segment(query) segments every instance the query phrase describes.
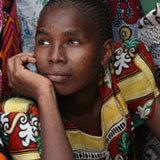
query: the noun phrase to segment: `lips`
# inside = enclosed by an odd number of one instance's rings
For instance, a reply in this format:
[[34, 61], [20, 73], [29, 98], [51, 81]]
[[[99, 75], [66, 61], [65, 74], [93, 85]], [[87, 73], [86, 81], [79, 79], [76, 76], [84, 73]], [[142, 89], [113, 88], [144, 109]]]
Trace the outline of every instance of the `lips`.
[[55, 73], [49, 74], [45, 74], [45, 78], [46, 77], [52, 81], [52, 82], [57, 83], [63, 83], [69, 80], [71, 76], [72, 75], [62, 72], [57, 72]]

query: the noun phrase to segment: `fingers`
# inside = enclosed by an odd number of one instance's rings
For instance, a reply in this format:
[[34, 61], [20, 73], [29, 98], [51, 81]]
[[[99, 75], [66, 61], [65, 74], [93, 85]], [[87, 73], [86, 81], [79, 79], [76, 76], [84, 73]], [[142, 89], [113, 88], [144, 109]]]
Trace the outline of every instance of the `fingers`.
[[7, 62], [7, 69], [11, 71], [16, 67], [18, 67], [16, 66], [24, 68], [24, 65], [28, 63], [30, 63], [35, 64], [36, 62], [36, 61], [35, 57], [31, 54], [30, 54], [24, 53], [26, 54], [19, 54], [8, 59]]
[[14, 62], [14, 64], [15, 70], [19, 69], [23, 69], [27, 67], [25, 66], [29, 63], [35, 64], [36, 63], [36, 59], [32, 56], [22, 55], [24, 56], [19, 56], [15, 57]]
[[21, 65], [25, 63], [33, 63], [33, 65], [36, 61], [36, 60], [34, 56], [35, 55], [25, 53], [24, 55], [24, 53], [20, 53], [20, 54], [14, 56], [10, 58], [9, 58], [7, 63], [10, 65], [11, 65], [15, 63], [19, 63], [17, 64]]
[[14, 82], [17, 81], [17, 77], [18, 77], [17, 75], [21, 74], [21, 71], [25, 69], [26, 70], [25, 64], [26, 65], [28, 63], [30, 63], [35, 64], [36, 62], [36, 60], [34, 56], [32, 55], [34, 54], [26, 53], [25, 54], [23, 53], [16, 55], [12, 57], [7, 60], [7, 72], [8, 82], [11, 88], [12, 87], [14, 86]]

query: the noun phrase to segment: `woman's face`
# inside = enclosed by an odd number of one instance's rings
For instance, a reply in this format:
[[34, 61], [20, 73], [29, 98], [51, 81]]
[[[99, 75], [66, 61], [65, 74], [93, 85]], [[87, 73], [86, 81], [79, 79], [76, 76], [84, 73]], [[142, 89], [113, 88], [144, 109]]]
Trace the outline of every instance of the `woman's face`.
[[58, 7], [53, 7], [49, 10], [43, 13], [38, 24], [36, 38], [35, 56], [37, 60], [37, 69], [39, 73], [48, 78], [52, 81], [58, 94], [61, 95], [69, 95], [76, 94], [88, 89], [93, 85], [97, 84], [99, 77], [100, 65], [102, 54], [103, 49], [99, 37], [98, 33], [95, 28], [96, 28], [86, 16], [77, 9], [69, 7], [60, 7], [56, 6]]

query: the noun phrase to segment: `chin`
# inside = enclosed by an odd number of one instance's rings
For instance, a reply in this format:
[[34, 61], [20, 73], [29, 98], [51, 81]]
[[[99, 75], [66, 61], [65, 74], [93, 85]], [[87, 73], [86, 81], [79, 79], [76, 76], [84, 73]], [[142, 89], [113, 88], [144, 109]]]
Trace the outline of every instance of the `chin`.
[[69, 88], [69, 90], [65, 88], [66, 89], [62, 88], [57, 88], [55, 87], [56, 94], [59, 96], [69, 96], [73, 94], [74, 94]]

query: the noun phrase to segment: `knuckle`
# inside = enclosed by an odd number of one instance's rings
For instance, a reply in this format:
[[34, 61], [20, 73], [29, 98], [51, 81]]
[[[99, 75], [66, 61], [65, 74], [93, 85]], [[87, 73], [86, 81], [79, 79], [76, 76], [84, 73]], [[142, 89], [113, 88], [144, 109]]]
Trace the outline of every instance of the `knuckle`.
[[19, 71], [17, 71], [13, 73], [13, 77], [11, 78], [14, 78], [16, 81], [18, 79], [20, 75]]

